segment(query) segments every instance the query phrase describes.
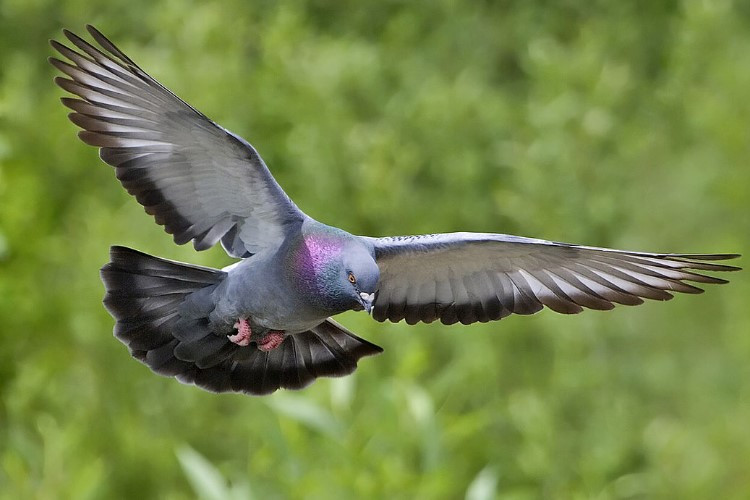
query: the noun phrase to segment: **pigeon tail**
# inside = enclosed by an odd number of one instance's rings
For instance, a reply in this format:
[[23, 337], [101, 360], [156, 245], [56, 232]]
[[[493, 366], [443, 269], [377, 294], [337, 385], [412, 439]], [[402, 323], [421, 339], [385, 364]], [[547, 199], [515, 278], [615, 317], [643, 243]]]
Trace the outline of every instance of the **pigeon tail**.
[[319, 377], [339, 377], [354, 373], [360, 358], [381, 353], [384, 349], [357, 336], [330, 318], [307, 331], [286, 336], [278, 346], [269, 350], [235, 347], [237, 352], [234, 357], [199, 373], [190, 373], [176, 377], [183, 382], [191, 382], [205, 389], [216, 392], [232, 391], [255, 395], [269, 394], [280, 388], [291, 389], [302, 389]]
[[114, 335], [129, 348], [132, 355], [158, 374], [175, 377], [183, 383], [193, 384], [212, 392], [240, 392], [253, 395], [269, 394], [279, 389], [301, 389], [319, 377], [343, 376], [354, 372], [360, 357], [382, 353], [382, 348], [358, 337], [330, 318], [307, 331], [286, 336], [274, 350], [260, 350], [253, 346], [244, 346], [231, 342], [225, 332], [215, 332], [208, 318], [215, 305], [210, 295], [227, 274], [223, 271], [161, 259], [128, 248], [116, 246], [111, 248], [111, 262], [102, 267], [101, 276], [106, 288], [104, 305], [116, 320]]
[[[187, 297], [200, 290], [211, 292], [226, 276], [225, 272], [210, 268], [190, 265], [159, 258], [125, 247], [113, 246], [110, 250], [111, 261], [101, 269], [101, 278], [105, 286], [106, 294], [103, 301], [106, 308], [116, 320], [114, 335], [129, 348], [133, 357], [144, 363], [157, 373], [174, 376], [190, 368], [192, 365], [174, 357], [174, 349], [180, 342], [174, 333], [181, 318], [180, 311]], [[204, 301], [212, 309], [214, 304]], [[194, 305], [199, 300], [190, 300]]]

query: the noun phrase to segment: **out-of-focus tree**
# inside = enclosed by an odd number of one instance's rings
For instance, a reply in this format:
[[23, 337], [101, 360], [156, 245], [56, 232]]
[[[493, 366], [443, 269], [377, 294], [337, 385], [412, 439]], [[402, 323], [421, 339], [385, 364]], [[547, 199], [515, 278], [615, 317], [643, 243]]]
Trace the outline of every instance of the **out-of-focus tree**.
[[218, 248], [198, 255], [188, 246], [178, 248], [123, 190], [92, 148], [79, 143], [52, 80], [47, 39], [94, 23], [151, 74], [210, 117], [254, 143], [288, 194], [310, 215], [357, 233], [377, 235], [464, 230], [512, 233], [601, 246], [685, 252], [747, 251], [750, 239], [750, 11], [743, 2], [656, 1], [473, 2], [441, 1], [325, 2], [111, 0], [95, 7], [81, 0], [0, 1], [0, 498], [190, 498], [194, 497], [315, 498], [746, 498], [750, 465], [750, 284], [741, 272], [729, 286], [671, 302], [563, 318], [549, 312], [472, 327], [380, 325], [361, 314], [345, 314], [341, 321], [387, 349], [381, 357], [363, 360], [354, 377], [319, 381], [305, 391], [262, 398], [210, 394], [155, 375], [131, 358], [111, 334], [112, 321], [102, 307], [98, 274], [110, 244], [123, 244], [179, 260], [218, 266], [231, 262]]

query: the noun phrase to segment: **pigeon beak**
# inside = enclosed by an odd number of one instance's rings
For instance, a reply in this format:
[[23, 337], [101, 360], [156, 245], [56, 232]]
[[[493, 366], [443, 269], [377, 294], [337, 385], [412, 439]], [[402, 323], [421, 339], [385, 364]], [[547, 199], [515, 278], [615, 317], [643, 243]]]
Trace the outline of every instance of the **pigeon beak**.
[[373, 304], [375, 298], [375, 294], [373, 293], [370, 294], [362, 292], [360, 294], [361, 302], [365, 310], [368, 314], [372, 314]]

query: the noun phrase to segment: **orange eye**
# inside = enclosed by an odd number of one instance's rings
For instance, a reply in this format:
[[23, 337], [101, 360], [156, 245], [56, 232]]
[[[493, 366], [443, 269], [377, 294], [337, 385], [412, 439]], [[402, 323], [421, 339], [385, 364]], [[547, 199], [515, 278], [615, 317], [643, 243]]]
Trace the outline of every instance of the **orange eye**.
[[349, 273], [348, 277], [348, 281], [353, 284], [355, 284], [357, 280], [356, 280], [355, 276], [351, 273]]

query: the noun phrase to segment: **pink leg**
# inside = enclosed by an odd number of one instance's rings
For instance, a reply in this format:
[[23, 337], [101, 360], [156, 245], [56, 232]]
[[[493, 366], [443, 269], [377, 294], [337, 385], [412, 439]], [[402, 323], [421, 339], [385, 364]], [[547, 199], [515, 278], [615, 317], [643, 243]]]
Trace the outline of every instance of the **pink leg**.
[[252, 332], [247, 318], [239, 318], [237, 322], [234, 324], [234, 328], [238, 329], [238, 333], [233, 335], [228, 335], [228, 340], [240, 346], [245, 346], [249, 345]]
[[285, 338], [285, 334], [283, 331], [271, 330], [258, 341], [258, 349], [265, 352], [275, 349], [280, 346], [283, 342]]

